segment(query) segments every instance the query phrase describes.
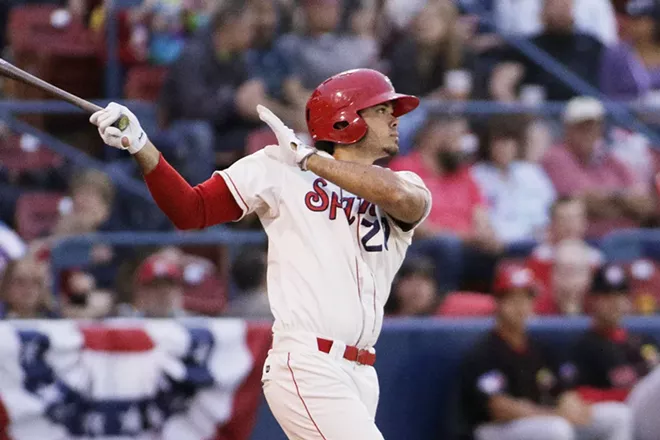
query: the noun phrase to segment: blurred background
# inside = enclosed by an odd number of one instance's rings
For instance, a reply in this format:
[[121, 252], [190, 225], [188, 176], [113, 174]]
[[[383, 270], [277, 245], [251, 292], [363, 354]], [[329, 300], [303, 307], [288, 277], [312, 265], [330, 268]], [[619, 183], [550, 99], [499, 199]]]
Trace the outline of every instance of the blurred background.
[[[331, 74], [366, 66], [387, 73], [398, 91], [423, 97], [421, 108], [399, 120], [401, 154], [383, 166], [417, 171], [433, 194], [433, 210], [418, 232], [392, 288], [378, 366], [385, 389], [378, 421], [388, 438], [449, 438], [452, 403], [447, 385], [470, 338], [486, 330], [497, 306], [492, 289], [499, 267], [515, 264], [531, 269], [539, 285], [533, 309], [549, 338], [558, 341], [588, 327], [593, 277], [604, 264], [619, 264], [629, 278], [626, 314], [634, 325], [660, 337], [660, 209], [656, 179], [660, 164], [660, 6], [653, 0], [251, 0], [248, 14], [229, 0], [4, 0], [0, 1], [0, 49], [3, 58], [51, 83], [102, 105], [111, 100], [121, 101], [137, 115], [150, 138], [191, 184], [276, 140], [255, 114], [256, 103], [266, 103], [305, 139], [304, 105], [314, 87]], [[178, 233], [152, 202], [137, 168], [126, 154], [104, 146], [83, 112], [11, 80], [0, 80], [0, 315], [7, 320], [30, 319], [187, 318], [230, 317], [268, 323], [271, 319], [265, 282], [267, 243], [257, 218], [200, 232]], [[278, 438], [282, 435], [262, 403], [258, 405], [252, 439]]]

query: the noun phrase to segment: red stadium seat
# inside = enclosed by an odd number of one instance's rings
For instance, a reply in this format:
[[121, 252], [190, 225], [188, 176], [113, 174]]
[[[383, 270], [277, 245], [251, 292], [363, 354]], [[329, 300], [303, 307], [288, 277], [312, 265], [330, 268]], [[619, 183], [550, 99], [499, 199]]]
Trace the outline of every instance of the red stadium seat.
[[[24, 138], [20, 135], [16, 134], [12, 134], [5, 138], [0, 138], [0, 168], [19, 173], [38, 170], [45, 170], [61, 166], [64, 162], [63, 158], [37, 142], [35, 142], [31, 139]], [[22, 146], [22, 140], [24, 141]]]
[[60, 213], [59, 208], [64, 195], [59, 193], [43, 192], [32, 192], [23, 194], [18, 198], [16, 209], [16, 225], [18, 234], [27, 241], [46, 236], [50, 233], [58, 220]]
[[491, 295], [473, 292], [465, 292], [461, 291], [448, 294], [442, 303], [438, 308], [436, 312], [436, 316], [449, 317], [470, 317], [489, 316], [494, 313], [496, 306], [495, 300]]
[[[84, 25], [80, 19], [74, 18], [66, 27], [58, 28], [51, 26], [51, 15], [57, 8], [52, 6], [36, 5], [26, 5], [13, 8], [9, 16], [8, 32], [15, 65], [32, 73], [47, 81], [84, 98], [97, 98], [101, 93], [102, 70], [97, 47], [92, 34]], [[9, 87], [6, 95], [23, 99], [45, 99], [46, 95], [36, 89], [13, 82], [7, 82]]]
[[124, 94], [127, 99], [138, 100], [142, 100], [154, 102], [158, 99], [161, 89], [165, 81], [168, 69], [165, 67], [157, 66], [142, 65], [131, 68], [128, 72], [124, 90]]
[[185, 289], [184, 292], [184, 308], [188, 311], [199, 314], [208, 315], [220, 315], [225, 310], [227, 303], [227, 284], [220, 275], [215, 265], [208, 259], [192, 255], [187, 255], [183, 257], [183, 273]]
[[251, 154], [263, 148], [268, 145], [277, 144], [277, 139], [271, 129], [267, 127], [264, 127], [253, 131], [248, 135], [246, 143], [246, 154]]

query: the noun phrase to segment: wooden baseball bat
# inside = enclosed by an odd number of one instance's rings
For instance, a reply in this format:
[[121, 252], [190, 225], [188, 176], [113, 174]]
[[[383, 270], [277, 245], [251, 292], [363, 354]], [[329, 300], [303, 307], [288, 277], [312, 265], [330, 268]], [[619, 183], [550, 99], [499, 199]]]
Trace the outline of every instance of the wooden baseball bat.
[[[63, 90], [43, 80], [32, 75], [4, 60], [0, 57], [0, 75], [20, 82], [36, 88], [50, 94], [55, 97], [70, 103], [90, 113], [93, 113], [102, 109], [101, 107], [88, 101]], [[129, 122], [127, 115], [122, 117], [112, 125], [123, 131], [128, 126]]]

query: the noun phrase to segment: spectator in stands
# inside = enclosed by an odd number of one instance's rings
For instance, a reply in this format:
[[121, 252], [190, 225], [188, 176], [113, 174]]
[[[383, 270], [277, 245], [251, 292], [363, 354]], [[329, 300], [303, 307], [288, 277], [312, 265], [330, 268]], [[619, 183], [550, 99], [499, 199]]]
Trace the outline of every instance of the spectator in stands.
[[26, 253], [27, 249], [26, 245], [16, 232], [0, 221], [0, 286], [4, 272], [11, 263], [24, 257]]
[[61, 314], [64, 318], [73, 319], [98, 319], [110, 316], [114, 306], [114, 300], [113, 293], [109, 291], [97, 289], [96, 285], [96, 281], [92, 275], [83, 271], [78, 270], [74, 270], [67, 273], [64, 277], [64, 281], [61, 292], [60, 302]]
[[553, 142], [553, 134], [548, 122], [542, 119], [534, 119], [529, 123], [525, 132], [522, 158], [527, 161], [533, 163], [540, 163], [546, 152]]
[[240, 292], [239, 296], [231, 301], [229, 311], [230, 315], [244, 318], [270, 320], [274, 319], [270, 307], [266, 285], [266, 268], [267, 254], [261, 249], [248, 249], [240, 254], [234, 262], [231, 271], [232, 279]]
[[535, 241], [540, 239], [547, 225], [549, 208], [555, 199], [555, 191], [544, 170], [538, 165], [522, 160], [521, 143], [526, 125], [525, 120], [508, 115], [490, 119], [485, 135], [481, 143], [481, 161], [472, 168], [474, 177], [487, 201], [488, 214], [498, 240], [508, 245], [514, 243]]
[[294, 66], [282, 50], [275, 44], [278, 34], [279, 17], [275, 0], [252, 0], [255, 13], [255, 35], [252, 49], [247, 54], [248, 71], [251, 77], [258, 77], [264, 82], [267, 94], [278, 106], [273, 109], [290, 127], [297, 131], [306, 132], [306, 122], [304, 118], [304, 111], [308, 95], [296, 77]]
[[584, 313], [586, 296], [590, 288], [594, 269], [594, 265], [592, 249], [585, 245], [584, 241], [567, 239], [560, 242], [554, 248], [554, 253], [549, 280], [546, 291], [542, 292], [535, 304], [535, 313], [542, 315], [569, 315], [574, 316]]
[[[529, 37], [540, 33], [543, 28], [543, 22], [542, 12], [545, 0], [528, 0], [521, 2], [514, 0], [494, 0], [494, 23], [498, 32], [505, 35]], [[575, 0], [566, 6], [572, 9], [575, 29], [586, 34], [593, 36], [606, 46], [616, 44], [618, 40], [617, 25], [615, 12], [610, 1], [594, 0]]]
[[543, 352], [527, 333], [527, 322], [531, 315], [535, 288], [533, 274], [527, 269], [510, 265], [498, 273], [495, 290], [497, 305], [495, 328], [474, 347], [467, 356], [461, 369], [461, 403], [468, 427], [476, 440], [571, 440], [575, 439], [632, 440], [632, 419], [629, 408], [617, 402], [606, 402], [589, 405], [573, 389], [572, 371]]
[[143, 261], [135, 272], [134, 288], [130, 304], [121, 304], [118, 308], [119, 316], [136, 316], [152, 318], [168, 318], [185, 316], [186, 314], [183, 308], [184, 283], [182, 269], [177, 258], [170, 253], [155, 253]]
[[115, 190], [114, 186], [108, 176], [100, 171], [92, 169], [81, 172], [72, 178], [70, 185], [71, 208], [69, 212], [64, 212], [52, 232], [56, 235], [72, 235], [95, 232], [104, 229], [111, 220], [112, 209]]
[[656, 32], [656, 18], [660, 12], [656, 1], [650, 0], [632, 0], [618, 10], [622, 13], [620, 21], [622, 41], [605, 53], [601, 82], [602, 91], [612, 99], [623, 100], [632, 100], [646, 97], [649, 92], [660, 88], [660, 58], [658, 54], [659, 47]]
[[[497, 238], [488, 218], [485, 202], [480, 190], [464, 160], [462, 141], [468, 133], [468, 126], [465, 119], [451, 116], [430, 119], [419, 135], [416, 151], [406, 156], [397, 158], [391, 162], [390, 167], [394, 170], [410, 170], [415, 172], [422, 178], [432, 194], [434, 202], [431, 212], [426, 222], [418, 227], [415, 238], [422, 239], [413, 244], [410, 253], [420, 253], [432, 259], [436, 269], [436, 278], [440, 291], [444, 292], [457, 290], [462, 279], [470, 279], [470, 274], [465, 270], [491, 270], [492, 258], [502, 250], [502, 244]], [[474, 275], [475, 279], [488, 279], [488, 275]]]
[[438, 307], [441, 298], [438, 294], [434, 274], [434, 269], [433, 265], [429, 260], [421, 258], [406, 260], [399, 271], [392, 285], [391, 292], [385, 308], [385, 314], [392, 316], [429, 316], [434, 314]]
[[315, 87], [330, 76], [349, 69], [364, 67], [376, 67], [378, 60], [378, 44], [374, 38], [351, 34], [339, 34], [338, 29], [340, 23], [342, 8], [341, 0], [302, 0], [301, 5], [301, 11], [304, 18], [304, 32], [285, 35], [277, 43], [293, 67], [300, 85], [307, 97]]
[[[115, 195], [115, 188], [108, 176], [101, 171], [90, 169], [77, 174], [71, 179], [69, 192], [71, 201], [70, 209], [64, 211], [54, 228], [52, 238], [99, 232], [107, 232], [123, 230], [123, 224], [113, 213], [112, 209]], [[110, 289], [114, 286], [114, 279], [120, 257], [111, 247], [103, 245], [97, 245], [94, 250], [93, 255], [94, 268], [90, 268], [90, 272], [94, 277], [99, 288]]]
[[589, 218], [588, 237], [599, 237], [618, 228], [638, 226], [649, 218], [655, 209], [648, 184], [640, 181], [606, 148], [603, 138], [604, 109], [600, 101], [589, 97], [578, 97], [569, 102], [563, 114], [563, 120], [565, 129], [563, 145], [552, 147], [545, 156], [543, 164], [559, 195], [579, 197], [585, 204]]
[[527, 260], [527, 266], [534, 271], [536, 278], [549, 289], [552, 275], [552, 270], [556, 257], [558, 244], [568, 241], [581, 243], [581, 248], [585, 249], [589, 255], [588, 259], [592, 268], [597, 269], [603, 263], [604, 257], [601, 251], [589, 245], [585, 240], [587, 224], [587, 218], [584, 203], [581, 199], [568, 197], [559, 197], [550, 208], [550, 224], [543, 242], [533, 249]]
[[178, 60], [172, 64], [162, 90], [159, 105], [160, 118], [166, 127], [176, 121], [198, 121], [212, 125], [215, 136], [216, 152], [224, 152], [227, 157], [223, 157], [219, 162], [232, 161], [242, 154], [247, 133], [257, 126], [258, 116], [256, 112], [257, 104], [267, 104], [265, 87], [262, 81], [248, 78], [245, 54], [252, 43], [255, 23], [254, 14], [250, 4], [241, 0], [229, 0], [221, 5], [211, 21], [208, 32], [188, 42]]
[[469, 96], [471, 89], [470, 71], [466, 70], [470, 64], [470, 55], [464, 46], [457, 29], [458, 10], [451, 2], [432, 1], [428, 3], [414, 18], [411, 24], [411, 34], [403, 38], [394, 46], [389, 62], [389, 76], [396, 89], [404, 93], [433, 98], [460, 98], [465, 99]]
[[48, 287], [48, 276], [46, 265], [29, 255], [10, 264], [3, 279], [0, 289], [0, 295], [2, 299], [0, 303], [0, 317], [7, 319], [28, 319], [51, 318], [56, 316], [53, 310], [53, 304]]
[[[603, 44], [594, 37], [574, 29], [572, 0], [545, 0], [542, 15], [544, 27], [542, 32], [530, 38], [529, 41], [553, 57], [566, 68], [594, 87], [598, 87], [601, 68], [601, 59], [604, 48]], [[501, 101], [512, 101], [516, 100], [518, 86], [522, 84], [527, 85], [538, 85], [544, 87], [546, 99], [561, 101], [570, 99], [577, 94], [563, 80], [559, 79], [544, 66], [539, 65], [526, 56], [521, 54], [514, 48], [501, 56], [502, 62], [495, 67], [491, 78], [490, 91], [494, 99]]]
[[621, 319], [630, 311], [630, 281], [624, 268], [617, 265], [607, 265], [595, 277], [592, 292], [592, 326], [583, 336], [574, 348], [572, 359], [577, 369], [577, 379], [578, 389], [585, 399], [593, 401], [614, 400], [627, 401], [633, 413], [636, 440], [653, 440], [657, 438], [660, 426], [654, 410], [660, 406], [660, 359], [657, 341], [647, 335], [628, 332], [622, 325]]

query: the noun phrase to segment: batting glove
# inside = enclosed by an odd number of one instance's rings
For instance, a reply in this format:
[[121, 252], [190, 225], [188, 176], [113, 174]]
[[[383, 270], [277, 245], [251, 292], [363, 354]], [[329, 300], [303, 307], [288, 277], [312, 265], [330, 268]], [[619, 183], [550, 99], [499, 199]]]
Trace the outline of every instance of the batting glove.
[[289, 128], [270, 110], [264, 106], [258, 104], [257, 109], [260, 119], [268, 125], [274, 133], [277, 139], [279, 145], [282, 150], [282, 156], [285, 162], [300, 167], [303, 171], [307, 171], [307, 160], [313, 155], [318, 153], [317, 149], [307, 145], [298, 139], [293, 131]]
[[[90, 118], [90, 122], [98, 127], [98, 131], [104, 142], [108, 145], [119, 149], [126, 150], [131, 154], [135, 154], [143, 148], [148, 139], [137, 118], [127, 107], [112, 102], [105, 108], [94, 113]], [[128, 125], [122, 130], [112, 125], [123, 116], [128, 117]]]

